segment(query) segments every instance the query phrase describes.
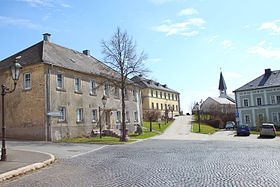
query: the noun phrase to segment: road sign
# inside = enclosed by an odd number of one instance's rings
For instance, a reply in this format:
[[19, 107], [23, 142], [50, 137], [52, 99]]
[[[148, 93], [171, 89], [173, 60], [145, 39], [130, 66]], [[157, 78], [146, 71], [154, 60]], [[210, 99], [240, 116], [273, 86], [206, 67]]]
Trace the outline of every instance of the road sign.
[[239, 118], [239, 112], [236, 112], [236, 118]]

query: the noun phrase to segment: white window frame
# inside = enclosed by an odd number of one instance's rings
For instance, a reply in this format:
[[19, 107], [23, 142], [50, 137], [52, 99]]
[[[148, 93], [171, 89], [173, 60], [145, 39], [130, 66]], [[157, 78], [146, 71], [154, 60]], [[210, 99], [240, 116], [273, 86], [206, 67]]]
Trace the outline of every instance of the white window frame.
[[[57, 88], [59, 89], [63, 89], [64, 87], [64, 78], [63, 74], [58, 72], [56, 76]], [[59, 76], [61, 76], [61, 80], [59, 80]]]
[[[23, 86], [24, 90], [28, 90], [32, 88], [31, 75], [31, 73], [24, 73], [23, 84]], [[29, 75], [29, 79], [27, 79], [27, 75]]]
[[151, 106], [151, 108], [154, 109], [154, 103], [152, 101]]
[[130, 120], [129, 111], [126, 111], [126, 116], [125, 114], [126, 122], [130, 122]]
[[138, 112], [136, 110], [134, 113], [134, 122], [138, 122]]
[[163, 110], [163, 104], [161, 102], [161, 110]]
[[66, 120], [66, 107], [62, 106], [59, 107], [59, 112], [61, 113], [61, 117], [58, 118], [58, 121], [61, 122], [65, 122]]
[[97, 109], [93, 109], [92, 112], [92, 122], [97, 122]]
[[276, 103], [279, 104], [280, 104], [280, 95], [277, 95], [276, 98]]
[[279, 121], [278, 117], [277, 112], [272, 112], [272, 122], [276, 122]]
[[[245, 118], [245, 122], [246, 124], [251, 123], [251, 115], [249, 114], [245, 114], [244, 117]], [[248, 121], [247, 119], [248, 116]]]
[[120, 96], [119, 91], [120, 93], [120, 91], [119, 87], [115, 86], [114, 92], [114, 96], [117, 98], [121, 97]]
[[106, 82], [104, 82], [104, 95], [108, 97], [109, 97], [110, 91], [109, 84], [106, 80]]
[[[243, 99], [243, 107], [249, 107], [249, 99]], [[246, 102], [245, 103], [245, 101], [246, 101]], [[247, 103], [247, 104], [246, 105], [246, 103]]]
[[118, 111], [116, 113], [116, 121], [117, 123], [121, 122], [121, 113], [122, 112]]
[[89, 89], [90, 95], [96, 95], [96, 81], [92, 79], [89, 83]]
[[257, 97], [256, 100], [256, 105], [258, 106], [262, 106], [262, 98], [261, 97]]
[[76, 77], [74, 79], [74, 88], [75, 92], [80, 92], [81, 90], [81, 79]]
[[272, 95], [271, 98], [271, 104], [276, 104], [276, 100], [275, 95]]
[[134, 89], [133, 91], [134, 101], [137, 101], [137, 91]]
[[83, 108], [77, 108], [76, 113], [76, 122], [78, 123], [83, 122]]

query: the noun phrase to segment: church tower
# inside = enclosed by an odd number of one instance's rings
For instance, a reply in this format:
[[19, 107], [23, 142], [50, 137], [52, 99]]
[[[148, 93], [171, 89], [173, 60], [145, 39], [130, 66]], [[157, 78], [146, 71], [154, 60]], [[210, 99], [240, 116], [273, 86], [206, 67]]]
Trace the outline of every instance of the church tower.
[[223, 98], [227, 98], [227, 94], [226, 91], [227, 89], [225, 81], [223, 77], [222, 72], [220, 72], [220, 74], [219, 87], [218, 88], [220, 92], [220, 96], [219, 97]]

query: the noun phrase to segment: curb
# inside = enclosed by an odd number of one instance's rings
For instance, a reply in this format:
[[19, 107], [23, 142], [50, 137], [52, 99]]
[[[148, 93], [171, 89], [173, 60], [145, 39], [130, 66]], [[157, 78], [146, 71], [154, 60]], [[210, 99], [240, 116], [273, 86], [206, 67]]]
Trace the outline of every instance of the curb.
[[2, 174], [0, 174], [0, 182], [2, 182], [9, 179], [17, 176], [22, 175], [28, 172], [36, 170], [47, 166], [51, 164], [55, 161], [55, 156], [51, 154], [43, 152], [35, 151], [31, 151], [34, 152], [43, 153], [49, 155], [51, 158], [42, 162], [35, 163], [30, 165], [13, 170]]

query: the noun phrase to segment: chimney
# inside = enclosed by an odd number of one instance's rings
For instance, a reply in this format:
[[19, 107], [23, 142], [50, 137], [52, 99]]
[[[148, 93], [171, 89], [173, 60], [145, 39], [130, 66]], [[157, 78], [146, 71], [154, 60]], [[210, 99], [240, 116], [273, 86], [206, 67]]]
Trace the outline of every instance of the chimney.
[[265, 69], [265, 75], [268, 76], [271, 74], [271, 69], [269, 68], [270, 69]]
[[51, 34], [47, 33], [44, 33], [43, 36], [43, 40], [46, 41], [50, 42], [50, 38]]
[[88, 55], [86, 56], [90, 56], [90, 50], [83, 50], [83, 54]]

